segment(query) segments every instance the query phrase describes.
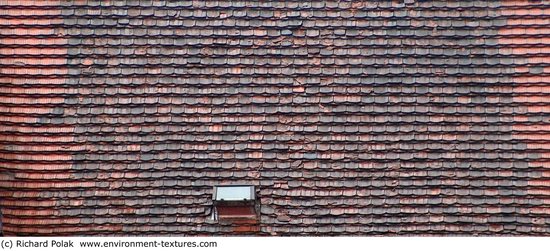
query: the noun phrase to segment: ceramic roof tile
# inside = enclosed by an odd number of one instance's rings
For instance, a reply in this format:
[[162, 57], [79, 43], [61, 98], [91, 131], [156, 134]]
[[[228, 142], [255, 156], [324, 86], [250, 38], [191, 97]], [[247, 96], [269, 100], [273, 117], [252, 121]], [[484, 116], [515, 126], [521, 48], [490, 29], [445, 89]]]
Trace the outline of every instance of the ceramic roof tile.
[[[47, 1], [1, 1], [0, 23], [0, 145], [0, 181], [2, 230], [5, 235], [160, 235], [476, 235], [550, 235], [549, 229], [538, 227], [550, 214], [543, 196], [550, 195], [548, 177], [550, 131], [546, 99], [550, 94], [549, 59], [548, 0], [534, 2], [514, 0], [488, 1], [318, 1], [314, 2], [240, 1]], [[212, 185], [240, 182], [258, 185], [259, 227], [244, 228], [211, 220]]]

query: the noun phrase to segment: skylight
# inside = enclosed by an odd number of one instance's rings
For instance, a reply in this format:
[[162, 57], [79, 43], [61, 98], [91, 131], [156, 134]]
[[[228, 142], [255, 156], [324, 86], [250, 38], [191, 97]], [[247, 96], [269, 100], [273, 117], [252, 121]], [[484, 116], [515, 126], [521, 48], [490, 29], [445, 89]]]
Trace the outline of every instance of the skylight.
[[254, 192], [254, 186], [248, 186], [233, 185], [229, 186], [218, 186], [214, 187], [214, 201], [240, 201], [253, 200], [255, 199]]

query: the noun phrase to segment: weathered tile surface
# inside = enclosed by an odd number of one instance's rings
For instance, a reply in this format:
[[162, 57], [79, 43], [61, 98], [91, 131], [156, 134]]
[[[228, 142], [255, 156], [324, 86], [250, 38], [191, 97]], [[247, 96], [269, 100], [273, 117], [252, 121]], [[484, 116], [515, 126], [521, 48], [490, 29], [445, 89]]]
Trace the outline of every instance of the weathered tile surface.
[[[2, 0], [0, 6], [0, 199], [4, 235], [434, 235], [550, 235], [550, 106], [547, 101], [550, 96], [550, 1], [167, 1], [135, 0], [119, 1], [60, 1]], [[257, 185], [260, 205], [260, 232], [237, 224], [220, 224], [210, 219], [212, 185], [243, 183]]]

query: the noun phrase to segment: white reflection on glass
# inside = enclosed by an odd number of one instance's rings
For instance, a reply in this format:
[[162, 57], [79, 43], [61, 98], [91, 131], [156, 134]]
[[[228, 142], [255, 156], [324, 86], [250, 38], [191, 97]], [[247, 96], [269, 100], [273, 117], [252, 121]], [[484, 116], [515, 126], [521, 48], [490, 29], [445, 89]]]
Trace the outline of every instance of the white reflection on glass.
[[245, 200], [243, 199], [250, 200], [251, 198], [251, 187], [249, 186], [229, 186], [225, 187], [217, 187], [216, 198], [216, 200]]

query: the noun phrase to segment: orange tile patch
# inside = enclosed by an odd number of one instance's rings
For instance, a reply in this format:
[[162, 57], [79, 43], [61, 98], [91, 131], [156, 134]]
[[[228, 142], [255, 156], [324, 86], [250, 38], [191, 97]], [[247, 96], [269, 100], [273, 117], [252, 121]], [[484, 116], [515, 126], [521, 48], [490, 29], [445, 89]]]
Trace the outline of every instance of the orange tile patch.
[[[527, 15], [536, 16], [540, 14], [540, 18], [514, 18], [507, 21], [508, 26], [499, 31], [499, 35], [509, 35], [499, 39], [499, 44], [515, 46], [511, 50], [511, 54], [522, 57], [525, 61], [524, 65], [516, 67], [516, 72], [523, 74], [515, 76], [514, 81], [517, 85], [514, 89], [514, 94], [522, 94], [513, 97], [513, 101], [523, 103], [522, 108], [531, 113], [548, 113], [550, 106], [546, 105], [550, 88], [550, 77], [542, 74], [550, 72], [547, 66], [534, 72], [531, 67], [550, 61], [550, 29], [548, 25], [550, 20], [547, 16], [550, 12], [550, 8], [525, 8], [513, 9], [505, 7], [500, 11], [506, 15]], [[550, 157], [550, 124], [517, 124], [512, 127], [515, 132], [512, 138], [525, 141], [527, 146], [527, 152], [538, 148], [538, 155], [542, 158]], [[528, 184], [535, 187], [527, 189], [529, 194], [538, 195], [550, 195], [550, 182], [546, 180], [530, 180]], [[504, 6], [512, 6], [533, 5], [531, 1], [502, 1]], [[528, 166], [550, 168], [550, 162], [546, 161], [530, 162]], [[529, 116], [514, 116], [516, 122], [530, 122]], [[538, 208], [531, 213], [550, 213], [549, 209]], [[550, 171], [541, 173], [543, 177], [550, 177]], [[532, 25], [532, 28], [525, 28], [525, 25]]]
[[[529, 103], [544, 103], [548, 101], [548, 98], [545, 96], [536, 96], [532, 95], [534, 96], [518, 96], [514, 97], [514, 101], [516, 102]], [[537, 94], [542, 94], [542, 92], [537, 92]], [[527, 105], [533, 105], [531, 104], [524, 104]], [[550, 94], [550, 93], [546, 93], [549, 94]]]
[[527, 107], [527, 111], [531, 113], [545, 113], [549, 111], [550, 111], [550, 105], [541, 104], [543, 105], [539, 105], [529, 106]]
[[[17, 88], [12, 85], [31, 84], [37, 85], [46, 84], [64, 84], [66, 80], [67, 49], [63, 47], [68, 43], [66, 38], [57, 36], [63, 32], [51, 25], [63, 23], [60, 8], [10, 8], [10, 6], [59, 6], [60, 0], [1, 0], [0, 5], [8, 6], [0, 11], [5, 16], [0, 19], [0, 33], [12, 36], [0, 38], [2, 63], [9, 66], [0, 68], [0, 73], [5, 75], [0, 78], [0, 82], [11, 84], [0, 88], [0, 98], [2, 103], [11, 105], [0, 108], [2, 112], [9, 113], [0, 117], [0, 141], [11, 142], [11, 147], [0, 154], [3, 167], [14, 172], [14, 179], [1, 179], [0, 186], [17, 190], [0, 202], [4, 216], [3, 232], [27, 234], [51, 234], [55, 229], [46, 227], [31, 227], [38, 225], [67, 224], [79, 224], [79, 218], [42, 218], [38, 220], [24, 217], [33, 216], [55, 216], [60, 214], [54, 209], [58, 203], [57, 199], [43, 197], [43, 191], [67, 188], [93, 187], [95, 182], [76, 182], [71, 180], [72, 172], [55, 173], [43, 171], [66, 170], [71, 168], [72, 152], [83, 150], [83, 145], [65, 144], [74, 142], [74, 136], [70, 135], [74, 130], [74, 125], [44, 126], [21, 126], [21, 123], [30, 124], [38, 123], [47, 116], [58, 116], [53, 106], [45, 106], [41, 104], [55, 105], [64, 103], [65, 98], [61, 96], [31, 96], [27, 94], [63, 94], [71, 91], [65, 88]], [[45, 142], [58, 144], [41, 144]], [[39, 136], [44, 133], [53, 134]]]
[[64, 179], [70, 179], [75, 176], [70, 173], [27, 173], [19, 172], [21, 173], [16, 173], [15, 177], [20, 181], [27, 180], [31, 181], [33, 180], [37, 180]]
[[2, 64], [24, 65], [26, 68], [31, 67], [36, 65], [41, 67], [51, 65], [51, 66], [60, 65], [66, 65], [67, 63], [67, 59], [63, 58], [5, 58], [7, 59], [3, 59]]
[[[525, 93], [550, 93], [550, 85], [546, 86], [536, 85], [522, 85], [514, 87], [514, 93], [520, 94]], [[517, 95], [518, 100], [523, 100], [524, 97], [531, 97], [529, 96]]]
[[[19, 123], [34, 123], [38, 122], [38, 118], [32, 117], [11, 116], [10, 116], [4, 116], [0, 117], [0, 122], [4, 122]], [[1, 139], [1, 135], [0, 137]]]
[[532, 180], [527, 183], [531, 186], [533, 186], [550, 187], [550, 179], [546, 180]]
[[518, 125], [514, 125], [513, 129], [518, 131], [527, 132], [531, 131], [548, 132], [549, 135], [550, 133], [550, 124], [534, 125], [524, 125], [516, 124]]
[[537, 161], [533, 161], [528, 164], [532, 167], [538, 167], [547, 168], [549, 169], [548, 173], [547, 171], [542, 172], [543, 177], [550, 177], [550, 161], [543, 162]]
[[39, 171], [52, 171], [67, 170], [67, 171], [72, 169], [72, 165], [69, 163], [55, 163], [51, 164], [45, 163], [40, 163], [36, 162], [38, 163], [11, 163], [6, 166], [10, 168], [10, 170], [18, 170]]
[[[0, 96], [0, 101], [1, 99], [4, 103], [8, 103], [16, 105], [42, 104], [46, 104], [50, 105], [55, 104], [63, 104], [65, 100], [64, 98], [58, 97], [9, 97], [1, 95]], [[2, 128], [1, 125], [0, 128]]]
[[[96, 182], [92, 181], [51, 181], [45, 180], [42, 182], [18, 182], [0, 181], [0, 186], [15, 188], [36, 189], [48, 189], [63, 188], [67, 189], [72, 188], [91, 188], [95, 187]], [[33, 202], [32, 200], [29, 206], [34, 206]]]
[[546, 25], [550, 24], [550, 20], [546, 19], [526, 19], [522, 18], [512, 19], [511, 18], [507, 20], [507, 24], [510, 25]]
[[533, 5], [533, 3], [529, 1], [521, 0], [504, 0], [500, 1], [502, 6], [505, 7], [522, 6], [528, 6]]
[[530, 213], [535, 214], [539, 214], [546, 215], [550, 214], [550, 208], [548, 207], [534, 207], [536, 208], [531, 208], [529, 211]]
[[[0, 77], [0, 82], [6, 83], [10, 83], [15, 85], [28, 84], [41, 85], [62, 84], [66, 83], [66, 76], [59, 76], [61, 77], [53, 78], [24, 78]], [[25, 93], [43, 93], [47, 94], [50, 93], [49, 89], [41, 88], [40, 89], [38, 85], [37, 88], [32, 89], [26, 89]], [[53, 88], [50, 90], [55, 90], [58, 88]]]
[[0, 48], [0, 54], [3, 55], [25, 55], [34, 56], [53, 55], [57, 56], [58, 55], [66, 55], [67, 51], [65, 48], [41, 48], [35, 47], [33, 48]]
[[[15, 135], [8, 133], [4, 133], [6, 134], [0, 134], [0, 140], [2, 141], [6, 141], [26, 143], [38, 143], [43, 142], [54, 143], [52, 142], [61, 143], [70, 143], [74, 142], [74, 137], [69, 135], [70, 136], [61, 136], [57, 135], [47, 136], [31, 136]], [[28, 123], [36, 123], [37, 121], [32, 122], [27, 120]]]
[[51, 108], [43, 107], [10, 107], [8, 111], [10, 113], [14, 113], [19, 114], [19, 113], [38, 114], [50, 114], [51, 112]]
[[0, 0], [0, 5], [12, 5], [31, 6], [59, 6], [60, 0], [43, 0], [39, 1], [33, 0]]
[[[37, 200], [22, 200], [18, 198], [6, 198], [1, 201], [0, 200], [0, 205], [4, 208], [25, 207], [52, 207], [56, 206], [57, 202], [57, 201], [53, 199], [43, 200], [45, 199]], [[50, 211], [51, 215], [55, 215], [55, 211]], [[49, 210], [44, 210], [47, 211]]]
[[56, 37], [26, 37], [28, 38], [18, 39], [11, 39], [14, 41], [7, 41], [6, 43], [10, 45], [12, 45], [12, 47], [17, 47], [17, 45], [29, 45], [46, 46], [59, 45], [61, 46], [66, 44], [66, 38]]
[[24, 25], [41, 25], [46, 26], [52, 24], [60, 24], [64, 21], [61, 19], [46, 19], [26, 18], [17, 18], [14, 17], [10, 18], [0, 18], [0, 23], [4, 25], [15, 25], [19, 26]]
[[41, 68], [13, 67], [12, 68], [8, 68], [0, 69], [0, 74], [21, 75], [39, 75], [36, 77], [55, 75], [60, 75], [65, 74], [67, 73], [67, 69], [61, 69], [57, 67]]
[[506, 37], [499, 39], [499, 42], [504, 45], [504, 44], [515, 45], [549, 45], [550, 41], [550, 38], [531, 38], [527, 39], [519, 37]]
[[5, 232], [9, 232], [21, 234], [26, 234], [45, 235], [52, 234], [53, 230], [54, 229], [49, 228], [45, 228], [27, 227], [22, 227], [25, 225], [11, 225], [7, 224], [3, 226], [3, 231]]
[[52, 152], [65, 151], [81, 151], [85, 149], [85, 147], [81, 144], [61, 145], [58, 144], [54, 145], [36, 145], [32, 146], [26, 145], [13, 145], [12, 150], [15, 151], [36, 152], [47, 153]]
[[[75, 90], [70, 88], [62, 88], [33, 86], [32, 88], [10, 87], [0, 87], [0, 92], [3, 95], [7, 95], [6, 99], [3, 98], [2, 100], [6, 100], [9, 98], [23, 99], [24, 100], [30, 101], [31, 98], [26, 96], [26, 94], [46, 94], [50, 95], [57, 94], [68, 94], [75, 93]], [[47, 97], [52, 99], [52, 103], [56, 103], [55, 101], [59, 99], [65, 99], [62, 97]], [[44, 81], [44, 82], [40, 84], [56, 84], [49, 82]], [[38, 97], [34, 96], [33, 98], [37, 99], [46, 98], [46, 97]], [[18, 103], [21, 100], [13, 100], [14, 103]]]
[[[515, 47], [511, 49], [511, 54], [515, 55], [519, 55], [538, 54], [545, 54], [550, 53], [550, 47], [530, 47], [527, 45], [526, 45], [522, 47]], [[504, 41], [503, 44], [506, 44]]]
[[[550, 132], [546, 134], [537, 134], [526, 132], [516, 131], [513, 136], [515, 140], [516, 139], [521, 140], [526, 140], [531, 141], [543, 139], [547, 138], [550, 136]], [[522, 127], [519, 128], [522, 129]], [[515, 129], [515, 126], [514, 127]], [[529, 144], [528, 145], [529, 147]]]
[[[7, 9], [7, 10], [4, 14], [8, 16], [12, 16], [14, 17], [21, 18], [21, 16], [55, 16], [59, 17], [60, 13], [60, 9], [56, 8], [57, 9], [49, 9], [43, 8], [45, 9], [37, 8], [29, 8], [25, 9], [11, 8], [12, 9]], [[8, 1], [8, 5], [17, 5], [15, 1]], [[58, 3], [59, 5], [59, 1], [57, 1]], [[37, 2], [39, 1], [34, 1]]]
[[538, 189], [532, 188], [529, 190], [529, 194], [536, 195], [542, 195], [546, 196], [550, 195], [550, 189]]
[[3, 211], [4, 214], [8, 215], [27, 216], [52, 216], [56, 213], [52, 210], [47, 210], [27, 209], [18, 209], [4, 208]]
[[[0, 133], [8, 131], [16, 131], [19, 133], [69, 133], [74, 132], [74, 127], [72, 126], [65, 126], [61, 125], [58, 127], [49, 127], [45, 126], [41, 127], [31, 127], [16, 125], [2, 125], [4, 126], [0, 126]], [[15, 141], [13, 142], [17, 141], [19, 140], [13, 140]], [[4, 140], [6, 139], [5, 137]]]
[[[531, 28], [520, 27], [516, 27], [512, 28], [500, 29], [503, 31], [498, 34], [507, 38], [516, 37], [520, 36], [531, 35], [545, 35], [550, 34], [550, 28], [546, 27], [537, 27]], [[510, 35], [516, 35], [514, 36], [508, 36]], [[531, 37], [528, 38], [531, 39]]]
[[59, 218], [54, 218], [50, 219], [46, 218], [42, 218], [38, 219], [21, 217], [14, 218], [10, 218], [6, 217], [4, 223], [7, 224], [29, 225], [64, 225], [79, 224], [81, 219], [77, 218], [71, 218], [67, 217]]
[[[519, 82], [515, 82], [521, 85], [522, 84], [538, 84], [543, 83], [545, 84], [550, 83], [550, 78], [545, 76], [529, 75], [527, 76], [519, 76], [515, 78]], [[514, 87], [517, 88], [519, 87]]]
[[71, 155], [67, 154], [48, 154], [40, 153], [32, 154], [28, 152], [24, 155], [22, 155], [18, 153], [0, 153], [0, 158], [7, 159], [5, 160], [30, 161], [68, 161], [72, 159]]

